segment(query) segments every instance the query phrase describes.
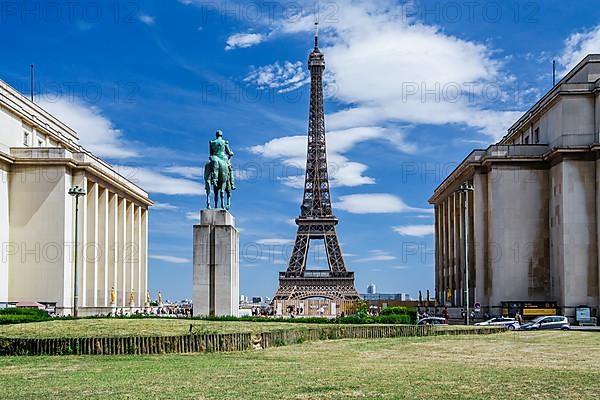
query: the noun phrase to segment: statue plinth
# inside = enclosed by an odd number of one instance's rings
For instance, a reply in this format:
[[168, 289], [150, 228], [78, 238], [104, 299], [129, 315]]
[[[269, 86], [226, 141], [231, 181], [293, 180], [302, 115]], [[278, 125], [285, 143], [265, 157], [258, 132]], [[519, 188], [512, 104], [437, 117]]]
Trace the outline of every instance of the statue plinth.
[[201, 210], [200, 225], [194, 225], [193, 244], [193, 316], [238, 316], [239, 312], [239, 233], [235, 227], [235, 219], [228, 211], [220, 209]]

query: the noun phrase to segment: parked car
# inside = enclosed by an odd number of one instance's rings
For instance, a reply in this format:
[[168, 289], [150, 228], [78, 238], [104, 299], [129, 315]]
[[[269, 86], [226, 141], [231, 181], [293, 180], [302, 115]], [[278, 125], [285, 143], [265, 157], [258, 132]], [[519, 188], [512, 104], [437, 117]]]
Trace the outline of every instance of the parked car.
[[421, 319], [420, 319], [417, 324], [418, 325], [441, 325], [446, 324], [446, 320], [444, 318], [438, 317], [426, 317]]
[[542, 330], [559, 329], [566, 330], [570, 329], [570, 325], [568, 319], [563, 316], [542, 316], [522, 325], [520, 329], [523, 330]]
[[485, 321], [473, 324], [476, 326], [504, 326], [512, 330], [519, 329], [520, 326], [518, 322], [515, 318], [503, 317], [495, 317]]

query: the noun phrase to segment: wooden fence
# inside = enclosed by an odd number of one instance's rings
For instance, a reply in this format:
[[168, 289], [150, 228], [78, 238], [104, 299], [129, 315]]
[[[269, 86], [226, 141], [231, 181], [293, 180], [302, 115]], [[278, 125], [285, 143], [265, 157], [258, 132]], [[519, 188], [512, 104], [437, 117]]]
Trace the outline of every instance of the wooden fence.
[[289, 329], [272, 331], [255, 334], [249, 333], [207, 334], [193, 334], [177, 336], [142, 337], [84, 338], [61, 338], [27, 339], [0, 338], [0, 355], [108, 355], [141, 354], [192, 353], [199, 352], [226, 352], [262, 349], [312, 341], [338, 339], [364, 339], [451, 335], [468, 335], [491, 334], [506, 331], [506, 328], [488, 327], [466, 329], [441, 329], [430, 326], [390, 325], [367, 326], [328, 326], [306, 329]]

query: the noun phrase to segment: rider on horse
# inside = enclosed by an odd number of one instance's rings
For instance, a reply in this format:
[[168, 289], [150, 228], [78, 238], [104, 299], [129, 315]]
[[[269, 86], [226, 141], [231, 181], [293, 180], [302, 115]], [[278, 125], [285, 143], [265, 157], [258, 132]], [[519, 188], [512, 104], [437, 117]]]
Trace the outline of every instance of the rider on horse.
[[209, 142], [210, 160], [212, 175], [212, 185], [216, 185], [218, 178], [218, 166], [221, 161], [227, 166], [229, 174], [229, 184], [232, 190], [236, 190], [232, 166], [230, 160], [234, 154], [229, 147], [229, 142], [223, 139], [223, 132], [217, 129], [216, 135], [216, 139]]

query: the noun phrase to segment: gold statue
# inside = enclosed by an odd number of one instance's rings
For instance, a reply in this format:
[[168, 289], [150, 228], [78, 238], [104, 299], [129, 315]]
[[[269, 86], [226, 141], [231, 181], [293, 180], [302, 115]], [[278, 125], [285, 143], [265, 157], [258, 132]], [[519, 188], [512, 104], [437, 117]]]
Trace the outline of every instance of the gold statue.
[[145, 306], [148, 307], [150, 305], [151, 301], [150, 295], [149, 291], [147, 291], [146, 296]]
[[130, 292], [129, 300], [129, 304], [130, 306], [134, 306], [135, 302], [135, 293], [133, 287]]
[[157, 301], [159, 306], [162, 306], [163, 304], [162, 295], [160, 291], [158, 293], [158, 301]]
[[116, 303], [116, 293], [114, 287], [111, 287], [110, 297], [111, 299], [111, 305], [115, 305]]

